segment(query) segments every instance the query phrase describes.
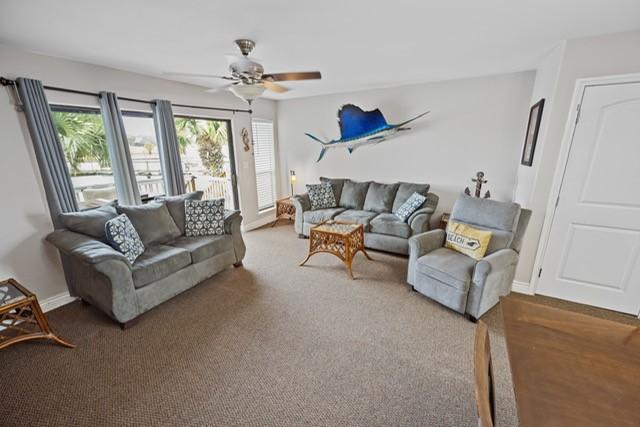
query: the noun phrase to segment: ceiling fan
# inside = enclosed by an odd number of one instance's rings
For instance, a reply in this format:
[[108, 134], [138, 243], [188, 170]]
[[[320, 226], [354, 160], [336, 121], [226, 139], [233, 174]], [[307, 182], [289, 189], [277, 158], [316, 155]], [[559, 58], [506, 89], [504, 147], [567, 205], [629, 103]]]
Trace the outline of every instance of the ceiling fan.
[[317, 71], [307, 72], [296, 72], [265, 74], [263, 66], [256, 60], [250, 59], [249, 55], [255, 47], [255, 42], [248, 39], [239, 39], [234, 42], [243, 55], [228, 55], [230, 76], [192, 73], [162, 73], [169, 76], [182, 77], [216, 78], [226, 80], [230, 83], [208, 90], [212, 92], [228, 89], [237, 96], [250, 104], [255, 99], [262, 95], [266, 89], [276, 93], [283, 93], [290, 90], [276, 82], [321, 79], [321, 73]]

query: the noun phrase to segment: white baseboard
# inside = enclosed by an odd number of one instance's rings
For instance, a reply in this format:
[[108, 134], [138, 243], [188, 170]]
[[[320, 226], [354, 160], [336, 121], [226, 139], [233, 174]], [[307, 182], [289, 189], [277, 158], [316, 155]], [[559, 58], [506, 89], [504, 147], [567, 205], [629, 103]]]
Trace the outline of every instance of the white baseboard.
[[513, 281], [512, 287], [512, 291], [524, 294], [533, 295], [533, 293], [530, 288], [530, 283], [517, 281]]
[[44, 312], [47, 312], [72, 302], [76, 300], [76, 298], [71, 296], [67, 291], [62, 293], [58, 294], [40, 301], [39, 302], [41, 307]]

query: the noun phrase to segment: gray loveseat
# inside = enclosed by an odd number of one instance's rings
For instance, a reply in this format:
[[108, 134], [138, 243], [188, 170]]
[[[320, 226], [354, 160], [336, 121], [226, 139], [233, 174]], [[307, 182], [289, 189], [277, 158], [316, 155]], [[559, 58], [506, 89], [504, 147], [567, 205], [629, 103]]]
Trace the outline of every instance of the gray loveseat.
[[[408, 255], [408, 238], [429, 230], [429, 224], [438, 202], [438, 196], [428, 192], [430, 185], [409, 183], [382, 184], [374, 182], [358, 182], [347, 179], [336, 179], [321, 177], [320, 182], [327, 182], [332, 185], [338, 206], [334, 208], [312, 210], [308, 194], [295, 195], [293, 201], [296, 208], [295, 229], [300, 237], [308, 237], [310, 229], [317, 224], [331, 219], [359, 223], [364, 225], [366, 248]], [[393, 214], [415, 191], [427, 197], [426, 201], [404, 222]]]
[[474, 321], [499, 302], [499, 297], [508, 294], [511, 289], [523, 239], [531, 214], [531, 210], [523, 209], [516, 203], [501, 202], [473, 197], [461, 194], [455, 203], [450, 216], [450, 221], [466, 224], [478, 229], [491, 231], [492, 235], [486, 253], [483, 258], [477, 261], [473, 258], [445, 247], [446, 232], [442, 230], [435, 230], [414, 236], [409, 240], [410, 250], [407, 281], [415, 290], [456, 311], [465, 314], [470, 320]]
[[[98, 308], [124, 327], [130, 325], [138, 316], [232, 265], [240, 266], [246, 252], [240, 229], [242, 218], [239, 211], [225, 211], [225, 234], [220, 236], [184, 237], [185, 223], [184, 200], [201, 198], [201, 192], [180, 196], [168, 197], [161, 201], [130, 207], [109, 205], [86, 211], [62, 214], [61, 219], [66, 228], [57, 230], [47, 236], [47, 240], [59, 249], [64, 267], [70, 294]], [[145, 246], [145, 251], [132, 265], [123, 254], [106, 244], [104, 223], [120, 213], [126, 213], [136, 229]]]

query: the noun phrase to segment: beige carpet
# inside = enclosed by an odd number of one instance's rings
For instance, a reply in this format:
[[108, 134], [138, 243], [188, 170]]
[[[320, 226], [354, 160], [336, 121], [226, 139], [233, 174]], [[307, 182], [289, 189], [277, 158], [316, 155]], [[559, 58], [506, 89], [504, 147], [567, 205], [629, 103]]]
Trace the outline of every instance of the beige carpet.
[[[315, 255], [305, 268], [296, 266], [307, 250], [308, 241], [297, 239], [289, 224], [246, 233], [248, 251], [244, 268], [228, 270], [144, 315], [137, 325], [125, 331], [96, 310], [75, 302], [48, 314], [55, 331], [79, 346], [74, 350], [37, 342], [19, 344], [0, 352], [0, 424], [4, 426], [139, 426], [171, 425], [182, 426], [476, 426], [471, 366], [474, 324], [409, 289], [405, 283], [406, 258], [372, 252], [373, 262], [359, 254], [353, 265], [357, 280], [348, 280], [343, 266], [329, 254]], [[501, 426], [518, 425], [498, 308], [483, 317], [492, 329], [492, 344], [497, 382], [498, 421]], [[634, 322], [633, 318], [588, 308], [592, 313]], [[550, 304], [575, 306], [542, 298]]]

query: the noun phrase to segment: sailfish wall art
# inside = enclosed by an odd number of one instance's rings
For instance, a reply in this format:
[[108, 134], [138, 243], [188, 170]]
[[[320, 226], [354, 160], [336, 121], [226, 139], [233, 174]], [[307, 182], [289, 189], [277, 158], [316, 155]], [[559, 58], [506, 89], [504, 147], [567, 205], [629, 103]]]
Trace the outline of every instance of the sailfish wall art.
[[304, 134], [323, 145], [322, 146], [317, 162], [321, 161], [329, 148], [345, 147], [351, 153], [356, 149], [361, 146], [377, 144], [397, 134], [402, 131], [410, 130], [406, 125], [426, 115], [429, 111], [423, 113], [399, 124], [388, 124], [381, 111], [377, 109], [370, 111], [365, 111], [353, 104], [347, 104], [342, 106], [338, 112], [338, 119], [341, 135], [339, 140], [323, 141], [308, 132]]

